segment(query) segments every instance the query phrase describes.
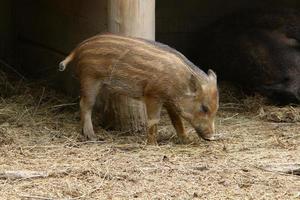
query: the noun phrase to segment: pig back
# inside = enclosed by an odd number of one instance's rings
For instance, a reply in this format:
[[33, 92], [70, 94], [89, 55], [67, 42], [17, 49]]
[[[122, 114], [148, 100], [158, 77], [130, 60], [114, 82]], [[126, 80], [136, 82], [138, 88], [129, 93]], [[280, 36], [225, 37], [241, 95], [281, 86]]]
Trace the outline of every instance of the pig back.
[[76, 70], [81, 80], [82, 79], [90, 78], [101, 79], [104, 86], [116, 92], [137, 98], [147, 95], [157, 95], [161, 97], [173, 96], [179, 94], [188, 87], [188, 80], [194, 69], [200, 71], [181, 54], [175, 50], [165, 45], [156, 42], [152, 42], [145, 40], [109, 34], [95, 36], [89, 39], [80, 44], [75, 50], [76, 56]]

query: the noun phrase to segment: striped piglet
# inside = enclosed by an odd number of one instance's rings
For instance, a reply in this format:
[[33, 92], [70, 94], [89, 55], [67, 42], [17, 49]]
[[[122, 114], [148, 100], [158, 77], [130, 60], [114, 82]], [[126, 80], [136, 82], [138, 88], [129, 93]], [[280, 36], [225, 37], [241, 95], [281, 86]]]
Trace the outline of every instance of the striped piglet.
[[142, 100], [145, 104], [148, 118], [148, 131], [147, 140], [148, 144], [156, 144], [157, 125], [160, 119], [161, 108], [165, 107], [176, 130], [178, 136], [183, 143], [190, 142], [189, 138], [184, 129], [182, 118], [189, 122], [195, 129], [199, 136], [210, 141], [213, 137], [215, 132], [214, 120], [219, 106], [219, 101], [217, 83], [217, 78], [214, 72], [209, 70], [207, 74], [202, 71], [194, 65], [185, 57], [177, 51], [167, 46], [157, 42], [111, 34], [103, 34], [92, 37], [86, 40], [77, 46], [70, 54], [67, 58], [60, 63], [59, 71], [64, 71], [67, 65], [72, 61], [75, 65], [74, 70], [80, 81], [80, 105], [82, 129], [84, 136], [91, 140], [96, 140], [91, 118], [92, 111], [97, 96], [103, 87], [118, 93]]

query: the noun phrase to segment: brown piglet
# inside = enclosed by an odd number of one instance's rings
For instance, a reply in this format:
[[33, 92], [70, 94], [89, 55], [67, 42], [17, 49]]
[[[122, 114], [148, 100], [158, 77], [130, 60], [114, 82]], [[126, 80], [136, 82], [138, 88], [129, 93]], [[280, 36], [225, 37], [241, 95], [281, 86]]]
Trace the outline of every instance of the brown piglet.
[[210, 141], [214, 137], [215, 129], [215, 118], [219, 104], [219, 99], [216, 74], [211, 70], [206, 74], [192, 63], [180, 53], [166, 45], [157, 42], [111, 34], [101, 34], [88, 39], [83, 42], [76, 47], [67, 58], [60, 63], [59, 70], [63, 72], [71, 61], [74, 63], [74, 71], [80, 82], [80, 111], [83, 135], [91, 140], [95, 140], [96, 138], [93, 128], [91, 116], [94, 105], [97, 97], [103, 87], [117, 93], [141, 100], [145, 103], [148, 120], [148, 131], [147, 140], [148, 144], [157, 144], [157, 125], [160, 119], [161, 107], [165, 107], [177, 132], [178, 137], [183, 143], [190, 142], [189, 138], [185, 131], [182, 119], [188, 121], [194, 128], [199, 136]]

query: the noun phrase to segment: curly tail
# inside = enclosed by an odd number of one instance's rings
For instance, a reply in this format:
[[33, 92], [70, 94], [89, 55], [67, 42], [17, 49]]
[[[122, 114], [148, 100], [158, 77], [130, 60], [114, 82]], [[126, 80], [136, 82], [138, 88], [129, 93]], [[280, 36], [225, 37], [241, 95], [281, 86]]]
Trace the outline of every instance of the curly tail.
[[74, 51], [70, 53], [64, 60], [59, 63], [59, 71], [64, 71], [69, 63], [74, 59], [74, 55], [75, 55]]

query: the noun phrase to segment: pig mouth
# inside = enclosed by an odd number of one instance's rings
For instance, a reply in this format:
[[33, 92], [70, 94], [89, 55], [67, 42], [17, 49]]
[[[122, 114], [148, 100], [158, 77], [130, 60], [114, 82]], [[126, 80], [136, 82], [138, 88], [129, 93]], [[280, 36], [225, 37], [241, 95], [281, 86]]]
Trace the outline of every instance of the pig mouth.
[[212, 133], [207, 133], [209, 132], [202, 130], [204, 129], [199, 128], [195, 128], [196, 132], [198, 135], [198, 136], [207, 141], [211, 141], [215, 140], [214, 134]]

